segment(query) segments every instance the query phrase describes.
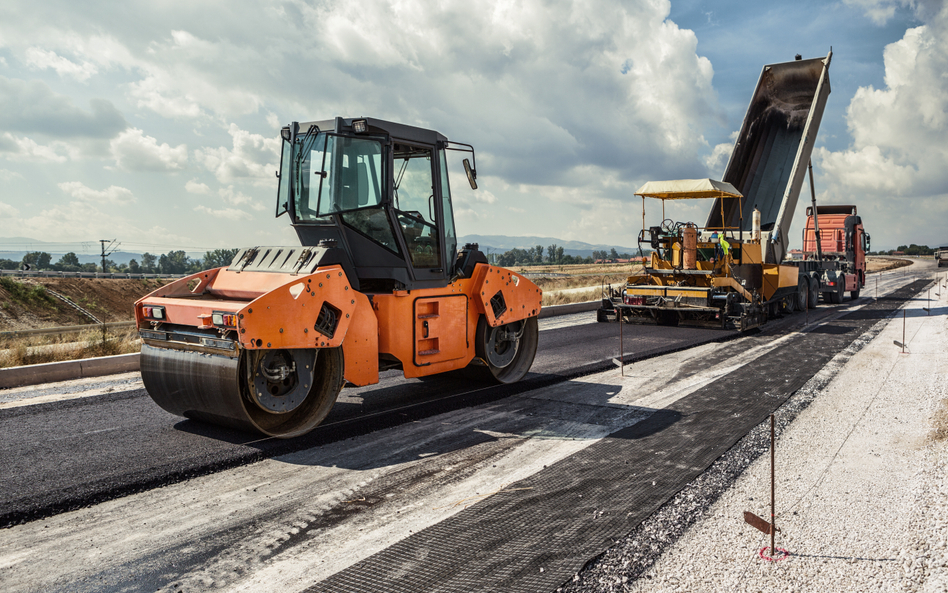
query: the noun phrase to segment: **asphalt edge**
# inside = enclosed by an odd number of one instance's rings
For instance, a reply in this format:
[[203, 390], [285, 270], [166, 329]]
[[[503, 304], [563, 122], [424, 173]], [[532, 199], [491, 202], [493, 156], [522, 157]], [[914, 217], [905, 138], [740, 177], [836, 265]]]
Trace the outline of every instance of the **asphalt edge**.
[[92, 377], [104, 376], [135, 371], [139, 371], [139, 353], [126, 354], [23, 366], [0, 369], [0, 389], [33, 385]]
[[[129, 372], [139, 371], [139, 353], [128, 354], [23, 366], [0, 369], [0, 389], [19, 387], [84, 378], [104, 376]], [[545, 318], [590, 311], [598, 309], [600, 305], [600, 300], [579, 303], [556, 305], [541, 308], [538, 318]]]

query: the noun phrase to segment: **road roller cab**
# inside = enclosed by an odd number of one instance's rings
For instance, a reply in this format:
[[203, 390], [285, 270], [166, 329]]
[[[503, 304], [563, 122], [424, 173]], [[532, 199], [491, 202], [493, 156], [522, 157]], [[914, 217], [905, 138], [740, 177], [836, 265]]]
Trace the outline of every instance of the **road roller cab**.
[[525, 277], [491, 265], [474, 244], [457, 249], [446, 155], [451, 149], [470, 153], [463, 166], [471, 186], [476, 189], [473, 147], [451, 142], [437, 132], [369, 118], [335, 119], [284, 127], [276, 216], [288, 215], [302, 246], [256, 246], [240, 250], [229, 266], [178, 279], [138, 301], [135, 312], [143, 343], [141, 361], [143, 384], [157, 404], [174, 414], [286, 438], [308, 432], [326, 417], [345, 381], [357, 386], [378, 383], [380, 369], [401, 369], [407, 377], [422, 377], [473, 365], [492, 380], [506, 383], [519, 380], [527, 373], [535, 355], [541, 291]]

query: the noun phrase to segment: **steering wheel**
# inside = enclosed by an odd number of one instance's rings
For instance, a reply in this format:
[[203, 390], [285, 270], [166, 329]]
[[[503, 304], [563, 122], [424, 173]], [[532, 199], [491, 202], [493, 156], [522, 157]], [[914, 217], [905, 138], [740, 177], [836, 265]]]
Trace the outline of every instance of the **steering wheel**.
[[674, 220], [670, 219], [665, 219], [661, 224], [662, 231], [668, 234], [676, 234], [678, 225]]

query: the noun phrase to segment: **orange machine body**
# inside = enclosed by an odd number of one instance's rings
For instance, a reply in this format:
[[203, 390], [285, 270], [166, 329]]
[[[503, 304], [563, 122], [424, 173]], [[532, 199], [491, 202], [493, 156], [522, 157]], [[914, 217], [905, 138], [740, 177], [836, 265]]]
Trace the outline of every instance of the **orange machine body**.
[[[310, 274], [293, 275], [219, 268], [181, 278], [140, 299], [134, 307], [139, 329], [168, 325], [206, 330], [217, 329], [221, 339], [236, 342], [232, 356], [239, 356], [239, 350], [326, 348], [342, 347], [345, 364], [344, 378], [358, 387], [379, 382], [380, 359], [400, 362], [406, 377], [420, 377], [466, 367], [475, 357], [474, 337], [481, 314], [491, 328], [538, 315], [543, 292], [532, 282], [510, 270], [479, 263], [469, 278], [460, 278], [444, 287], [364, 294], [353, 289], [341, 265], [321, 267]], [[232, 325], [215, 324], [215, 319], [231, 320]], [[324, 317], [329, 310], [334, 323], [326, 323]]]

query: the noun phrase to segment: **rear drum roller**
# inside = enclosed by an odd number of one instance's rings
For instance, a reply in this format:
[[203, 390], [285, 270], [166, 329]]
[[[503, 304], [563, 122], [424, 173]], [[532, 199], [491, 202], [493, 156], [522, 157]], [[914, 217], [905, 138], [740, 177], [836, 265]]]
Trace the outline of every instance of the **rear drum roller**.
[[517, 382], [528, 372], [534, 359], [538, 342], [538, 324], [536, 316], [497, 327], [490, 327], [483, 316], [478, 323], [475, 339], [477, 356], [482, 360], [494, 381], [504, 384]]
[[324, 349], [241, 351], [238, 358], [192, 351], [160, 348], [142, 344], [141, 369], [144, 386], [154, 401], [167, 412], [193, 419], [282, 438], [298, 436], [310, 431], [322, 421], [332, 407], [343, 383], [344, 360], [341, 348]]

